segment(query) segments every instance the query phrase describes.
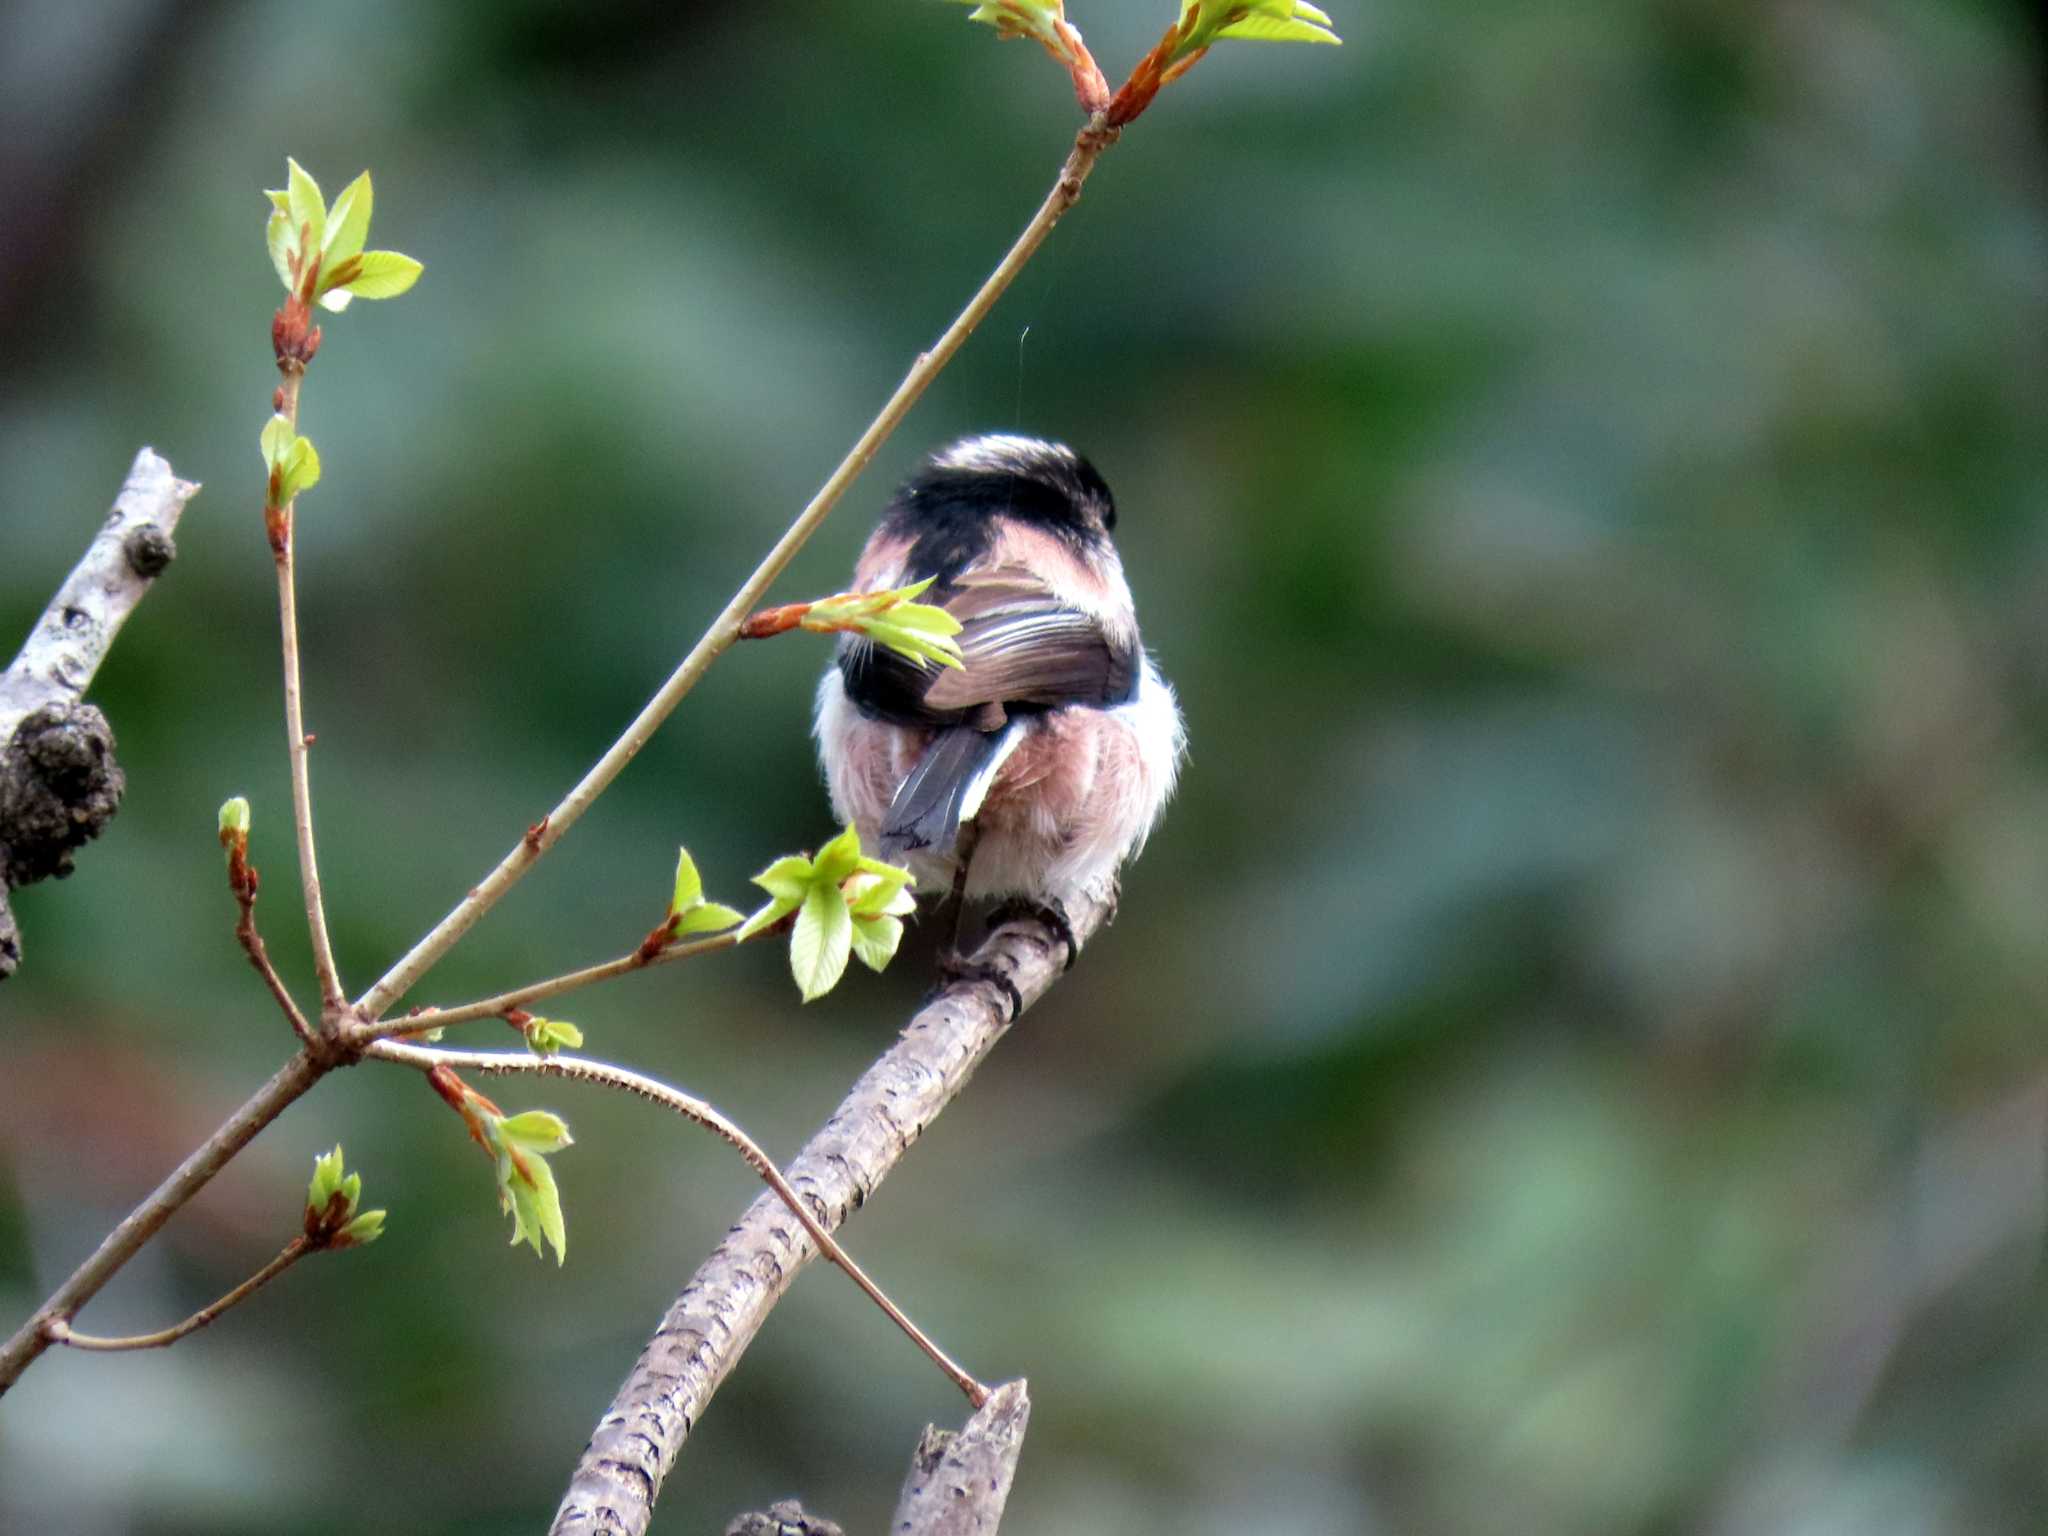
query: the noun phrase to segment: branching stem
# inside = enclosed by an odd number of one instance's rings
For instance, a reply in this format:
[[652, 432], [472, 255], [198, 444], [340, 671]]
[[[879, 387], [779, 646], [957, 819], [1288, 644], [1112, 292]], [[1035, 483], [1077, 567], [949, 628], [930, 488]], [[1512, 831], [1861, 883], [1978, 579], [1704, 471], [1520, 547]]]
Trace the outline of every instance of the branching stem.
[[522, 839], [421, 941], [357, 1001], [356, 1012], [372, 1022], [409, 990], [559, 840], [637, 754], [714, 661], [736, 638], [744, 621], [937, 375], [943, 370], [1079, 196], [1096, 161], [1119, 135], [1098, 115], [1081, 130], [1050, 192], [1011, 248], [933, 347], [919, 356], [879, 414], [686, 657], [617, 740], [541, 824], [539, 836]]
[[822, 1255], [840, 1268], [978, 1408], [989, 1397], [989, 1389], [956, 1363], [879, 1288], [815, 1217], [764, 1150], [736, 1124], [709, 1103], [642, 1074], [586, 1058], [562, 1055], [543, 1058], [525, 1054], [437, 1050], [386, 1040], [370, 1045], [366, 1055], [427, 1071], [439, 1067], [491, 1074], [520, 1074], [556, 1077], [620, 1089], [654, 1102], [713, 1132], [735, 1149], [790, 1210]]
[[[649, 954], [644, 946], [614, 959], [523, 986], [473, 1002], [445, 1007], [427, 1008], [358, 1028], [350, 1037], [353, 1044], [415, 1035], [436, 1028], [501, 1016], [510, 1010], [629, 973], [736, 946], [736, 930], [688, 942], [673, 944]], [[763, 929], [755, 937], [775, 930]]]

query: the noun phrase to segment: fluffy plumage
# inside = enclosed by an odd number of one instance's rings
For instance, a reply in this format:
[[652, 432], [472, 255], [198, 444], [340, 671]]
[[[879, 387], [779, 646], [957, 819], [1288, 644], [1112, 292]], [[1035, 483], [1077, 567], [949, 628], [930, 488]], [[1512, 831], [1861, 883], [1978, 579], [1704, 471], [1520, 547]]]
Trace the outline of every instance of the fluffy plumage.
[[816, 732], [835, 813], [857, 825], [864, 845], [913, 869], [924, 892], [942, 894], [956, 881], [963, 847], [969, 851], [965, 895], [1057, 900], [1106, 884], [1143, 843], [1172, 793], [1184, 747], [1184, 726], [1171, 689], [1142, 649], [1132, 600], [1111, 535], [1117, 513], [1108, 486], [1087, 461], [1064, 446], [1016, 435], [965, 438], [933, 455], [899, 490], [856, 564], [854, 588], [874, 591], [936, 577], [923, 599], [946, 607], [961, 623], [962, 670], [921, 667], [857, 637], [845, 637], [818, 690]]

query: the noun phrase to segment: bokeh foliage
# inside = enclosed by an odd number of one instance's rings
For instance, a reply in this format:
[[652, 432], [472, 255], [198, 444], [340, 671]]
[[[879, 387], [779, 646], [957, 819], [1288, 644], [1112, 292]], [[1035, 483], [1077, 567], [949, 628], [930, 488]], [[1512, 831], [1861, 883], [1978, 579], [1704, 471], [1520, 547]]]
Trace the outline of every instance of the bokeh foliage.
[[[836, 590], [888, 482], [961, 430], [1024, 428], [1075, 441], [1110, 478], [1148, 639], [1183, 692], [1195, 751], [1180, 802], [1127, 882], [1125, 912], [848, 1233], [854, 1252], [974, 1369], [1031, 1376], [1037, 1410], [1008, 1529], [1036, 1533], [2025, 1532], [2048, 1504], [2048, 1291], [2041, 1279], [2047, 1113], [2048, 210], [2040, 37], [2029, 9], [1982, 0], [1392, 2], [1333, 14], [1344, 49], [1219, 48], [1105, 159], [1080, 207], [783, 584], [786, 600]], [[329, 180], [375, 170], [378, 233], [428, 263], [419, 288], [331, 333], [303, 402], [326, 472], [299, 521], [309, 712], [340, 963], [358, 985], [418, 934], [564, 789], [674, 661], [1035, 206], [1070, 136], [1071, 89], [1030, 45], [999, 46], [936, 3], [575, 7], [522, 0], [350, 8], [126, 0], [0, 16], [0, 637], [25, 631], [143, 441], [208, 487], [96, 691], [120, 735], [130, 800], [71, 883], [20, 893], [27, 963], [0, 995], [0, 1299], [9, 1326], [287, 1050], [285, 1034], [232, 944], [213, 816], [230, 793], [254, 801], [271, 951], [300, 979], [269, 571], [251, 448], [272, 388], [263, 189], [287, 152]], [[387, 1241], [300, 1269], [200, 1337], [160, 1357], [45, 1359], [0, 1406], [0, 1525], [101, 1532], [537, 1529], [646, 1326], [753, 1188], [729, 1155], [633, 1103], [535, 1093], [577, 1130], [559, 1171], [578, 1246], [565, 1270], [518, 1261], [461, 1127], [405, 1074], [361, 1071], [322, 1085], [82, 1317], [97, 1332], [164, 1325], [240, 1279], [293, 1231], [306, 1158], [341, 1139], [391, 1217]], [[804, 731], [823, 642], [792, 636], [730, 656], [594, 814], [422, 990], [451, 1001], [631, 947], [687, 841], [715, 892], [833, 831]], [[794, 1490], [858, 1530], [880, 1525], [918, 1426], [959, 1404], [849, 1288], [822, 1270], [801, 1283], [695, 1437], [655, 1528], [693, 1533]], [[786, 1155], [921, 990], [916, 936], [894, 968], [801, 1009], [767, 946], [624, 980], [575, 1004], [593, 1046], [706, 1093]], [[1102, 3], [1072, 14], [1111, 73], [1157, 39], [1161, 7]]]

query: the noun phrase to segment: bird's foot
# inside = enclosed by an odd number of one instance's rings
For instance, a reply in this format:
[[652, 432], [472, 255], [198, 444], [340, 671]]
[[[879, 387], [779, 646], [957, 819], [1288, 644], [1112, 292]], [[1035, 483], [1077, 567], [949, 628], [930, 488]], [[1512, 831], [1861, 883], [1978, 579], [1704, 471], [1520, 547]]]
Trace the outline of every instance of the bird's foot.
[[1046, 928], [1065, 946], [1066, 954], [1063, 971], [1071, 970], [1078, 956], [1079, 944], [1064, 905], [1056, 898], [1034, 899], [1020, 896], [1010, 898], [1000, 903], [988, 914], [987, 927], [990, 933], [1010, 922], [1028, 921]]

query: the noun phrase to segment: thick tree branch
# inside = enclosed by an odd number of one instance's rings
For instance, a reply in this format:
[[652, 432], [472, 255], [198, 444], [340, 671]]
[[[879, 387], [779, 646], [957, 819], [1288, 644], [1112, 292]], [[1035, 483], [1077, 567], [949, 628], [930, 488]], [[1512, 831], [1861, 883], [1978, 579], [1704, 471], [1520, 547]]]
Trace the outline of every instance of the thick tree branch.
[[[642, 1536], [660, 1487], [706, 1405], [800, 1269], [815, 1257], [815, 1247], [775, 1194], [756, 1199], [674, 1302], [594, 1432], [551, 1527], [556, 1536]], [[859, 1079], [837, 1110], [786, 1169], [787, 1179], [823, 1227], [833, 1230], [861, 1205], [956, 1094], [1012, 1023], [1008, 996], [993, 980], [957, 981], [915, 1016], [894, 1045]], [[1006, 976], [1025, 1006], [1041, 996], [1063, 970], [1065, 946], [1037, 923], [1021, 920], [998, 928], [973, 960]], [[1107, 891], [1069, 903], [1069, 915], [1076, 941], [1084, 944], [1112, 915], [1115, 895]]]
[[74, 703], [86, 690], [124, 622], [176, 553], [172, 538], [186, 504], [201, 487], [176, 479], [167, 461], [146, 447], [138, 451], [105, 523], [51, 602], [11, 666], [0, 677], [0, 741], [11, 736], [23, 717], [47, 705]]
[[928, 1426], [914, 1454], [889, 1531], [892, 1536], [995, 1536], [1010, 1491], [1029, 1419], [1030, 1399], [1022, 1379], [1000, 1385], [958, 1432]]
[[98, 711], [81, 700], [124, 622], [176, 553], [172, 534], [197, 485], [176, 479], [167, 461], [147, 447], [139, 450], [108, 517], [0, 679], [0, 980], [11, 974], [20, 961], [19, 936], [5, 897], [7, 888], [70, 872], [74, 849], [98, 834], [118, 806], [124, 782], [112, 755], [113, 733]]

